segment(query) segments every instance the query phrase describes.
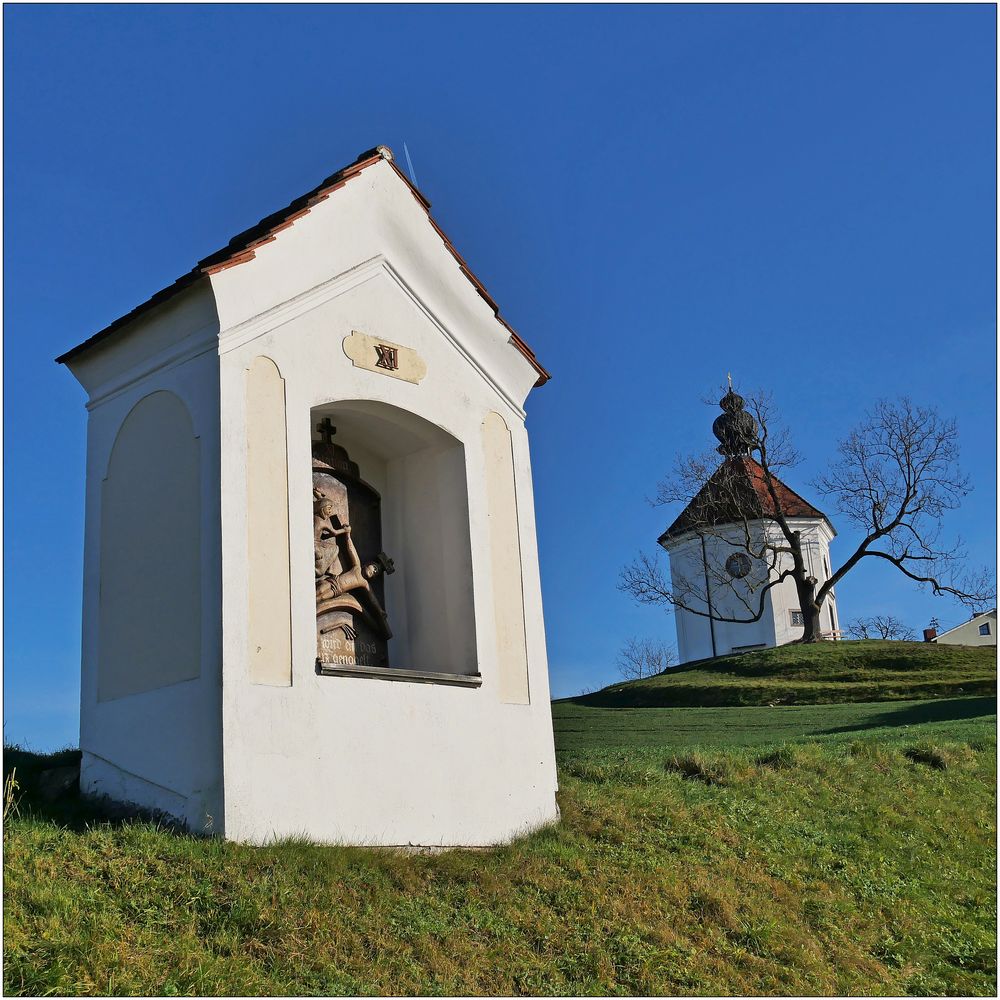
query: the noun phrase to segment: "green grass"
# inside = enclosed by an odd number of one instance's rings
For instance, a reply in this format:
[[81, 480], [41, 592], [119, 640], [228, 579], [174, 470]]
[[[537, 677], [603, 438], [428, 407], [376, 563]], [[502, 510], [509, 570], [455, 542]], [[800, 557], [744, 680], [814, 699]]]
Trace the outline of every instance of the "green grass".
[[897, 743], [912, 739], [915, 732], [926, 737], [968, 742], [981, 736], [984, 725], [995, 724], [996, 698], [967, 698], [929, 701], [771, 707], [694, 708], [593, 708], [570, 701], [553, 703], [553, 720], [560, 760], [592, 751], [621, 751], [633, 757], [647, 750], [765, 746], [806, 742], [826, 744], [849, 742], [859, 738], [874, 739], [884, 743]]
[[699, 661], [642, 680], [613, 684], [600, 691], [563, 701], [598, 707], [666, 707], [815, 704], [930, 699], [996, 695], [996, 647], [952, 646], [913, 642], [866, 640], [792, 645]]
[[9, 994], [239, 995], [430, 994], [996, 995], [996, 715], [991, 698], [962, 698], [943, 701], [730, 708], [602, 708], [567, 702], [554, 704], [562, 823], [502, 848], [424, 856], [292, 842], [254, 848], [173, 833], [144, 822], [100, 822], [92, 808], [75, 800], [43, 808], [30, 793], [42, 760], [21, 750], [5, 754], [5, 770], [15, 764], [25, 785], [19, 812], [5, 827], [4, 987]]

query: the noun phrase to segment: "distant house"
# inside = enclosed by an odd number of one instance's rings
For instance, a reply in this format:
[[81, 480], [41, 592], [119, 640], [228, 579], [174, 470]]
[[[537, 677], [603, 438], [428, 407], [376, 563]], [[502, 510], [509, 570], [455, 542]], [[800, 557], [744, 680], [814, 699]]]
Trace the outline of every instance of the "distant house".
[[978, 646], [997, 646], [997, 608], [989, 611], [975, 615], [969, 620], [938, 635], [934, 629], [925, 629], [924, 634], [925, 641], [947, 644]]

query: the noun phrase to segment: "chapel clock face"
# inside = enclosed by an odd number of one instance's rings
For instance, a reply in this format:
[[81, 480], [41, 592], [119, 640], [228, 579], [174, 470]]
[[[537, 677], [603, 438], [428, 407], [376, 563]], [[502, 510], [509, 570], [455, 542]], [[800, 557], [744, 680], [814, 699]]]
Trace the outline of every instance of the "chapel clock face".
[[747, 576], [751, 569], [752, 565], [749, 556], [744, 553], [735, 553], [727, 559], [725, 566], [727, 571], [732, 578], [737, 579], [741, 579]]

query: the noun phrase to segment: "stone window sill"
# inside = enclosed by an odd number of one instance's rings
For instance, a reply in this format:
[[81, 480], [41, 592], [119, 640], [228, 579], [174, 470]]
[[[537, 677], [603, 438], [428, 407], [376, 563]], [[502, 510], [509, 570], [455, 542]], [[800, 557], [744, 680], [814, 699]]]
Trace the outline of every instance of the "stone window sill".
[[482, 676], [478, 673], [468, 675], [393, 668], [323, 664], [317, 661], [316, 672], [322, 676], [351, 677], [413, 683], [438, 684], [471, 688], [479, 688], [482, 683]]

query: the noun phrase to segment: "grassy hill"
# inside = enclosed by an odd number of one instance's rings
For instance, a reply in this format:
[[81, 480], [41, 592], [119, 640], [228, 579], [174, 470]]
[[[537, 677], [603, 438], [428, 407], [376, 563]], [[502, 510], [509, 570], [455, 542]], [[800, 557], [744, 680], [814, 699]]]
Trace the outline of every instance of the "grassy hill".
[[634, 761], [651, 753], [697, 749], [750, 748], [764, 750], [791, 744], [813, 743], [831, 746], [863, 739], [896, 746], [916, 738], [966, 741], [978, 739], [996, 713], [996, 698], [982, 697], [902, 702], [765, 707], [757, 706], [690, 708], [598, 708], [565, 701], [553, 704], [553, 722], [559, 760], [575, 759], [593, 753], [611, 753]]
[[797, 705], [951, 698], [967, 696], [996, 696], [996, 647], [971, 647], [895, 641], [864, 640], [784, 646], [691, 663], [643, 680], [612, 684], [600, 691], [561, 701], [579, 705], [610, 708], [765, 705]]
[[4, 984], [7, 994], [132, 995], [561, 995], [996, 995], [996, 720], [994, 700], [980, 697], [936, 701], [734, 708], [603, 708], [565, 702], [554, 705], [562, 822], [504, 847], [431, 856], [285, 842], [259, 849], [183, 835], [140, 822], [107, 821], [79, 799], [44, 805], [31, 795], [31, 782], [45, 761], [21, 751], [5, 754], [5, 769], [16, 763], [28, 789], [4, 829]]

